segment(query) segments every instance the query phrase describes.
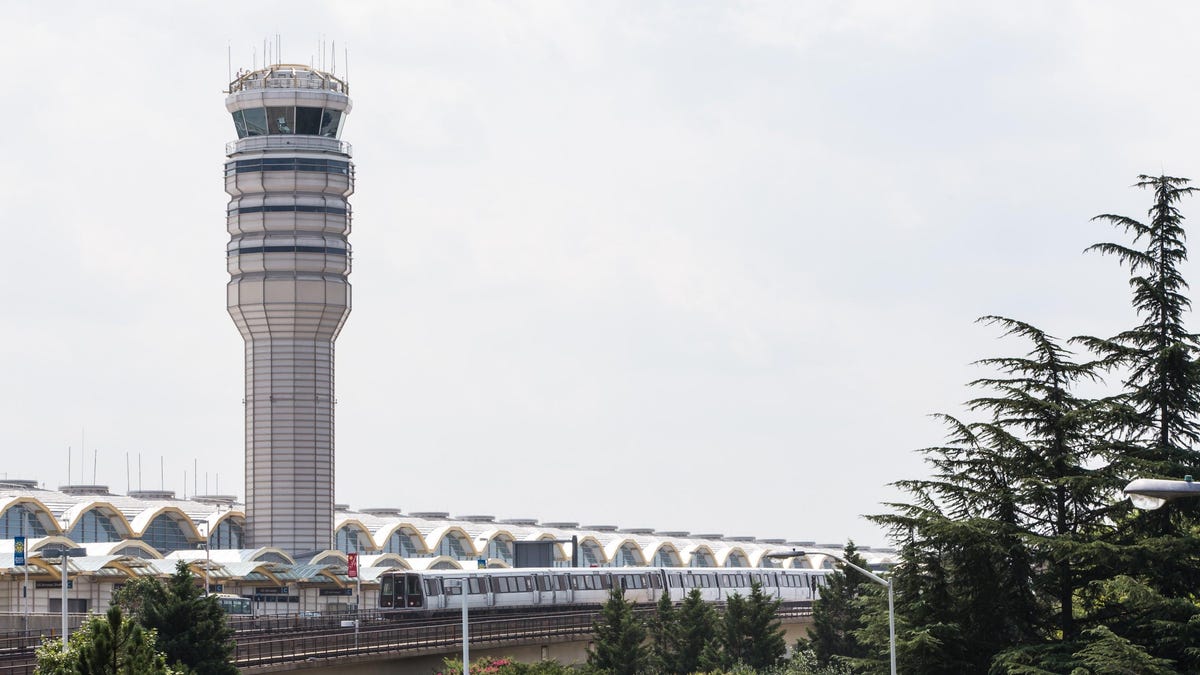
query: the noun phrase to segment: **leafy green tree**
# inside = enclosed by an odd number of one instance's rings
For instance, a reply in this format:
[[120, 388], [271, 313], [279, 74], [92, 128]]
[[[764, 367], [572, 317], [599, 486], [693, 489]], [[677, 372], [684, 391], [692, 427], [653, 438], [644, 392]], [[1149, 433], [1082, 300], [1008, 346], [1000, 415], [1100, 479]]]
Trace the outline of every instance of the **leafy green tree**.
[[120, 590], [113, 600], [115, 604], [129, 609], [136, 620], [144, 626], [157, 632], [160, 648], [165, 652], [170, 663], [184, 665], [199, 675], [230, 675], [239, 672], [232, 662], [232, 656], [235, 645], [232, 640], [233, 631], [215, 597], [204, 596], [186, 562], [179, 560], [175, 572], [165, 584], [153, 578], [139, 579]]
[[624, 589], [613, 588], [594, 625], [594, 644], [588, 651], [588, 665], [615, 675], [633, 675], [645, 671], [649, 663], [649, 654], [645, 643], [647, 635], [646, 630], [634, 614], [631, 605], [624, 599]]
[[[858, 573], [846, 573], [844, 564], [837, 563], [837, 571], [826, 577], [826, 585], [820, 590], [820, 599], [813, 605], [813, 624], [808, 631], [809, 638], [802, 646], [812, 651], [817, 663], [823, 666], [829, 665], [837, 656], [859, 658], [866, 655], [865, 648], [858, 643], [855, 632], [863, 627], [861, 613], [853, 604], [860, 594], [860, 589], [871, 582]], [[850, 562], [864, 568], [868, 562], [857, 553], [856, 545], [851, 541], [844, 546], [843, 557]]]
[[48, 640], [38, 647], [36, 673], [40, 675], [177, 675], [184, 672], [168, 666], [165, 655], [157, 650], [154, 633], [143, 628], [123, 615], [119, 607], [110, 608], [104, 617], [92, 616], [69, 639], [67, 652], [62, 652], [60, 639]]

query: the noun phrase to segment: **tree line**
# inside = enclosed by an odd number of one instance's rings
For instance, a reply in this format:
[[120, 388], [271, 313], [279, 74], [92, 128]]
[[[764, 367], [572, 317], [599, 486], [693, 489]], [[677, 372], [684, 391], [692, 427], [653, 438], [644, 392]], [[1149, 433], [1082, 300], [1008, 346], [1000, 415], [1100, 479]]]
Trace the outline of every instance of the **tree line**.
[[[886, 528], [900, 550], [893, 570], [900, 670], [913, 673], [1010, 673], [1023, 675], [1200, 672], [1200, 529], [1200, 503], [1183, 499], [1157, 511], [1135, 511], [1122, 493], [1123, 486], [1138, 476], [1179, 479], [1200, 469], [1196, 443], [1200, 436], [1200, 340], [1185, 325], [1191, 306], [1183, 268], [1188, 256], [1180, 202], [1194, 191], [1186, 178], [1142, 175], [1135, 184], [1153, 194], [1145, 220], [1109, 213], [1093, 219], [1115, 227], [1124, 240], [1093, 244], [1084, 251], [1113, 258], [1129, 275], [1134, 321], [1116, 335], [1060, 338], [1031, 323], [1004, 316], [985, 316], [978, 320], [1024, 346], [1023, 353], [981, 359], [986, 375], [968, 384], [975, 393], [960, 415], [938, 414], [948, 431], [944, 443], [922, 450], [930, 477], [895, 482], [908, 498], [869, 518]], [[820, 663], [842, 665], [862, 673], [887, 673], [887, 608], [879, 592], [870, 585], [843, 578], [826, 589], [815, 613], [812, 647]]]
[[165, 583], [154, 577], [136, 578], [117, 591], [105, 616], [90, 616], [80, 628], [70, 635], [65, 652], [60, 638], [47, 639], [37, 650], [36, 675], [235, 675], [240, 671], [232, 664], [233, 631], [215, 597], [204, 595], [185, 561], [179, 561], [175, 572]]

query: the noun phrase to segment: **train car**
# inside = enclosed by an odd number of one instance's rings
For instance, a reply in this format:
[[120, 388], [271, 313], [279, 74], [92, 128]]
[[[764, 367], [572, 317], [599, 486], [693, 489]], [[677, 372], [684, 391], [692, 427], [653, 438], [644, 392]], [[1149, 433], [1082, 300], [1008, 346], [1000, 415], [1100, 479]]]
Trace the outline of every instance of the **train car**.
[[224, 610], [227, 615], [236, 616], [247, 616], [252, 614], [252, 607], [250, 598], [224, 593], [214, 593], [209, 596], [216, 598], [218, 605]]
[[573, 605], [600, 605], [606, 601], [612, 588], [623, 588], [628, 601], [637, 604], [655, 603], [665, 590], [673, 602], [681, 602], [692, 589], [699, 589], [703, 600], [720, 603], [735, 593], [744, 597], [750, 593], [752, 581], [759, 583], [768, 596], [789, 602], [816, 600], [827, 572], [823, 570], [777, 570], [738, 568], [522, 568], [510, 569], [395, 571], [380, 575], [379, 608], [392, 615], [435, 612], [460, 608], [462, 592], [466, 589], [468, 609], [472, 611], [505, 608], [530, 608]]

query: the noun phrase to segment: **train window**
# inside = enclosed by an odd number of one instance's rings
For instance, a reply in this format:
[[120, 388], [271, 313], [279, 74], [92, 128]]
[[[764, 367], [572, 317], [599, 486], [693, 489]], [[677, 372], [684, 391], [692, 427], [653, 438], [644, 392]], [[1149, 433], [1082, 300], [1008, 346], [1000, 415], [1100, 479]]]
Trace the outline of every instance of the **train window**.
[[430, 596], [438, 595], [442, 594], [437, 580], [428, 579], [425, 580], [426, 594]]
[[508, 592], [508, 584], [509, 580], [507, 578], [499, 577], [494, 577], [491, 579], [493, 592], [498, 593], [504, 593]]
[[599, 584], [599, 588], [604, 589], [612, 589], [612, 582], [610, 574], [601, 574], [598, 579]]
[[733, 586], [733, 581], [730, 574], [726, 574], [719, 575], [719, 579], [721, 586], [727, 588]]
[[543, 576], [536, 577], [538, 590], [543, 592], [551, 590], [550, 581], [549, 577]]
[[661, 577], [657, 575], [651, 575], [649, 578], [650, 586], [655, 589], [662, 589], [662, 584]]
[[668, 575], [668, 583], [670, 587], [674, 588], [678, 588], [682, 586], [681, 575], [676, 574]]
[[747, 575], [743, 573], [736, 574], [739, 586], [747, 587], [750, 586], [750, 583]]
[[558, 590], [567, 590], [568, 584], [568, 578], [564, 575], [558, 576], [555, 579], [556, 586]]
[[571, 588], [575, 590], [579, 590], [585, 588], [585, 584], [583, 582], [583, 577], [578, 575], [572, 575], [570, 578]]
[[445, 586], [444, 590], [446, 595], [457, 595], [461, 594], [461, 587], [457, 584]]
[[486, 593], [486, 591], [481, 583], [479, 578], [469, 578], [469, 593], [474, 594], [479, 594]]
[[380, 594], [386, 596], [391, 596], [393, 593], [393, 582], [394, 578], [390, 575], [384, 575], [381, 579], [381, 587]]
[[709, 588], [716, 586], [715, 579], [715, 575], [711, 574], [705, 574], [701, 575], [702, 579], [703, 579], [704, 587]]
[[533, 589], [533, 585], [531, 577], [520, 577], [518, 580], [520, 583], [521, 590], [527, 592]]

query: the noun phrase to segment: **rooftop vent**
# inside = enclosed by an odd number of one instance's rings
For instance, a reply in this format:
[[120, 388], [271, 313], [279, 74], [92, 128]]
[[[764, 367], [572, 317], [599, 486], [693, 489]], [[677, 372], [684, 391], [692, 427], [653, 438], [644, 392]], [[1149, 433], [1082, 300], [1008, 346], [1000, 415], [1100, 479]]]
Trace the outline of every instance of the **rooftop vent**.
[[753, 536], [731, 536], [725, 538], [729, 541], [736, 542], [755, 542], [759, 540]]
[[361, 509], [362, 513], [375, 516], [385, 516], [398, 517], [403, 516], [402, 510], [398, 508], [382, 507], [384, 508], [367, 508]]
[[230, 506], [236, 503], [237, 499], [235, 495], [196, 495], [191, 498], [193, 501], [210, 504], [226, 506]]
[[523, 526], [537, 526], [539, 522], [535, 519], [530, 519], [517, 518], [513, 519], [504, 519], [497, 522], [504, 524]]
[[561, 521], [559, 522], [548, 522], [542, 523], [542, 526], [547, 528], [566, 529], [576, 529], [580, 527], [578, 522]]
[[724, 539], [724, 534], [712, 533], [699, 534], [700, 533], [692, 535], [692, 537], [698, 539], [711, 539], [715, 540]]
[[160, 490], [133, 490], [128, 492], [128, 496], [139, 499], [152, 500], [175, 500], [175, 495], [174, 491]]
[[650, 535], [655, 533], [655, 530], [652, 528], [624, 528], [617, 531], [623, 533], [638, 535]]
[[656, 534], [666, 537], [671, 537], [686, 538], [690, 536], [690, 533], [687, 531], [657, 531]]
[[108, 486], [102, 485], [66, 485], [59, 487], [59, 491], [71, 495], [108, 495], [109, 491]]
[[351, 511], [350, 504], [337, 504], [335, 503], [333, 507], [335, 511]]
[[490, 515], [459, 515], [456, 519], [476, 523], [490, 523], [495, 521], [495, 517]]
[[425, 511], [420, 511], [418, 512], [412, 512], [410, 515], [414, 517], [425, 519], [445, 519], [449, 518], [449, 512]]
[[6, 479], [0, 479], [0, 487], [5, 488], [32, 489], [37, 489], [38, 485], [38, 481], [34, 480], [16, 479]]
[[756, 540], [761, 543], [773, 545], [782, 545], [786, 543], [786, 540], [781, 538], [776, 539], [774, 538], [763, 538]]
[[598, 531], [603, 532], [614, 532], [619, 528], [615, 525], [584, 525], [583, 529]]

